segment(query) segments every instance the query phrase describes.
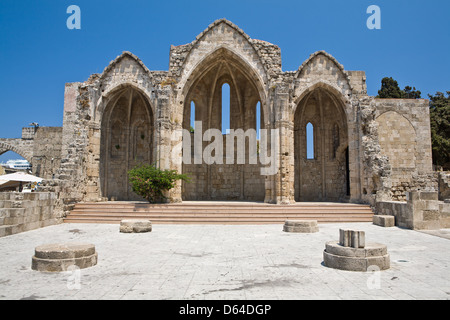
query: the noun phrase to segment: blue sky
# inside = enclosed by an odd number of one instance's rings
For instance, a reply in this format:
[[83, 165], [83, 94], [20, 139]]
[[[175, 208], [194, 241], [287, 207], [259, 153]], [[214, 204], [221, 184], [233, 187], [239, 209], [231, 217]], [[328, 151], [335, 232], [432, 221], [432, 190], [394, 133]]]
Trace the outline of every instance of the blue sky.
[[[325, 50], [331, 54], [348, 70], [365, 70], [369, 95], [376, 95], [383, 77], [391, 76], [399, 82], [401, 88], [410, 85], [422, 91], [422, 96], [450, 90], [450, 0], [419, 1], [415, 0], [365, 0], [279, 1], [251, 0], [205, 1], [201, 0], [179, 1], [110, 0], [106, 1], [78, 0], [0, 0], [0, 138], [20, 138], [22, 127], [36, 121], [42, 126], [62, 126], [65, 83], [86, 81], [91, 73], [101, 73], [110, 61], [126, 50], [135, 53], [150, 70], [168, 70], [170, 45], [179, 45], [191, 42], [215, 19], [226, 18], [237, 25], [252, 38], [268, 41], [281, 47], [283, 71], [295, 70], [316, 50]], [[81, 8], [81, 30], [70, 30], [66, 27], [67, 7], [74, 4]], [[367, 7], [374, 4], [381, 8], [381, 30], [370, 30], [366, 27]], [[8, 153], [0, 157], [3, 162]]]

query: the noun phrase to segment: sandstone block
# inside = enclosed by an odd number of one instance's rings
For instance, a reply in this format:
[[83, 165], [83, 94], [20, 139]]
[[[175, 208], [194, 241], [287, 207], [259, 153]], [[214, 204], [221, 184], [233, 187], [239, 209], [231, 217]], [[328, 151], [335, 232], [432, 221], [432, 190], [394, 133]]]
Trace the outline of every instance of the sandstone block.
[[120, 232], [125, 233], [140, 233], [151, 232], [152, 230], [152, 225], [150, 220], [136, 220], [138, 219], [132, 220], [133, 219], [129, 220], [122, 220], [120, 224]]
[[340, 229], [339, 232], [340, 233], [339, 244], [343, 246], [343, 247], [364, 248], [365, 244], [365, 232], [363, 231], [359, 231], [343, 229]]
[[374, 215], [373, 218], [373, 224], [384, 227], [394, 227], [395, 225], [395, 218], [394, 216], [386, 215]]

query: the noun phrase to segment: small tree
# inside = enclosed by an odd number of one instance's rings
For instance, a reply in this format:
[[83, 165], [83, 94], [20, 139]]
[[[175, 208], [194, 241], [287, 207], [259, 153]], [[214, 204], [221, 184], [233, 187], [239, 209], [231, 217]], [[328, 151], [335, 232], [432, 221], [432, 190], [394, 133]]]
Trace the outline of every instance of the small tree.
[[378, 92], [378, 98], [398, 98], [396, 99], [402, 98], [402, 91], [399, 87], [398, 82], [391, 77], [386, 77], [381, 80], [382, 84], [381, 88]]
[[450, 170], [450, 91], [447, 91], [447, 97], [444, 93], [438, 92], [433, 96], [429, 94], [430, 104], [430, 118], [432, 142], [433, 163], [438, 166], [442, 166], [444, 170]]
[[421, 99], [421, 92], [414, 87], [406, 86], [402, 91], [400, 88], [397, 81], [390, 77], [384, 77], [381, 82], [381, 88], [378, 92], [377, 98], [383, 98], [406, 99]]
[[189, 181], [188, 175], [180, 174], [175, 170], [162, 170], [153, 165], [140, 165], [128, 171], [129, 180], [132, 187], [133, 192], [141, 196], [151, 203], [167, 199], [164, 195], [164, 191], [167, 191], [175, 187], [176, 181], [179, 180]]

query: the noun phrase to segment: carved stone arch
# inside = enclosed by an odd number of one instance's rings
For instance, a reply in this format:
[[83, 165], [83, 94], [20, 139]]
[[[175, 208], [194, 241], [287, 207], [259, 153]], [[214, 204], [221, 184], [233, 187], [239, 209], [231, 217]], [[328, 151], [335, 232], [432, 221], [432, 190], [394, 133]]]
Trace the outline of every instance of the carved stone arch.
[[343, 110], [346, 113], [347, 117], [350, 116], [351, 110], [351, 104], [350, 100], [342, 91], [337, 85], [328, 81], [324, 80], [316, 80], [309, 84], [309, 85], [302, 88], [297, 88], [295, 93], [294, 100], [291, 116], [293, 120], [296, 110], [300, 104], [300, 103], [305, 97], [318, 88], [323, 88], [327, 92], [332, 93], [333, 100], [335, 100], [344, 107]]
[[185, 100], [189, 98], [189, 93], [204, 76], [206, 74], [215, 68], [230, 68], [230, 66], [242, 71], [243, 74], [247, 79], [255, 88], [259, 95], [263, 118], [267, 120], [270, 119], [270, 112], [268, 106], [267, 95], [263, 77], [244, 59], [232, 49], [222, 46], [202, 57], [204, 58], [196, 62], [196, 64], [181, 81], [179, 85], [182, 89], [179, 95], [180, 102], [185, 103]]
[[17, 147], [11, 144], [3, 142], [0, 142], [0, 155], [1, 155], [9, 151], [11, 151], [19, 155], [29, 162], [31, 163], [32, 161], [32, 155], [31, 153], [21, 149], [20, 147]]
[[[350, 173], [347, 168], [348, 156], [346, 150], [348, 143], [348, 122], [343, 99], [339, 98], [340, 92], [322, 83], [318, 83], [305, 90], [297, 104], [293, 117], [294, 127], [294, 193], [296, 201], [345, 201], [349, 195], [347, 186], [350, 179]], [[314, 159], [307, 158], [307, 142], [306, 127], [308, 123], [312, 123], [314, 130]], [[338, 145], [333, 142], [333, 129], [338, 126]]]
[[318, 51], [310, 56], [298, 69], [294, 77], [293, 101], [294, 113], [299, 101], [303, 99], [304, 95], [318, 87], [322, 86], [326, 87], [342, 100], [344, 104], [350, 104], [353, 91], [349, 76], [342, 65], [338, 63], [334, 57], [324, 51]]
[[[190, 45], [190, 49], [181, 67], [181, 73], [185, 73], [196, 68], [195, 67], [203, 58], [205, 56], [219, 48], [224, 47], [230, 50], [235, 50], [236, 53], [241, 56], [241, 59], [246, 60], [257, 69], [261, 70], [263, 81], [265, 84], [267, 80], [267, 69], [262, 62], [262, 59], [251, 38], [241, 29], [231, 22], [226, 19], [220, 19], [215, 21], [211, 24], [200, 34], [196, 38]], [[222, 37], [218, 37], [214, 35], [215, 32], [224, 34], [224, 28], [228, 28], [233, 33], [230, 38]], [[215, 47], [206, 54], [202, 50], [202, 44], [205, 43], [209, 47], [211, 42], [215, 42]], [[240, 50], [240, 54], [236, 51]]]
[[[256, 103], [261, 100], [261, 118], [266, 119], [271, 116], [267, 109], [267, 100], [263, 81], [257, 71], [233, 49], [222, 46], [199, 59], [195, 65], [183, 78], [185, 82], [178, 83], [180, 102], [183, 106], [183, 129], [189, 129], [190, 107], [191, 100], [195, 100], [196, 121], [201, 121], [203, 133], [209, 129], [222, 129], [222, 85], [227, 82], [230, 87], [230, 125], [232, 130], [242, 129], [246, 131], [250, 129], [256, 129]], [[200, 164], [191, 160], [191, 164], [182, 163], [182, 171], [193, 179], [188, 183], [182, 183], [182, 196], [184, 200], [242, 200], [263, 201], [265, 194], [264, 176], [259, 175], [260, 164], [244, 164], [230, 163]], [[225, 145], [226, 145], [226, 135], [221, 135]], [[199, 133], [197, 126], [194, 133]], [[246, 160], [248, 157], [248, 153], [246, 148]]]
[[128, 178], [127, 171], [137, 165], [144, 164], [150, 164], [153, 162], [154, 154], [155, 121], [150, 102], [146, 94], [134, 86], [129, 85], [127, 86], [120, 86], [109, 92], [108, 99], [104, 101], [105, 105], [102, 114], [100, 125], [100, 175], [101, 197], [114, 198], [118, 200], [142, 200], [142, 198], [133, 193], [128, 182]]
[[[129, 52], [125, 51], [111, 62], [104, 70], [96, 81], [96, 86], [99, 93], [99, 97], [95, 104], [93, 115], [94, 120], [101, 123], [101, 119], [105, 106], [109, 103], [109, 99], [113, 98], [116, 91], [130, 86], [142, 92], [148, 99], [150, 101], [154, 91], [154, 80], [150, 71], [138, 57]], [[152, 112], [155, 114], [154, 103], [151, 103]]]
[[113, 87], [112, 86], [105, 90], [95, 106], [94, 115], [94, 121], [101, 124], [103, 117], [108, 110], [105, 109], [112, 104], [110, 103], [117, 100], [123, 93], [125, 91], [131, 88], [141, 93], [143, 98], [148, 102], [151, 112], [154, 116], [156, 114], [156, 110], [153, 101], [152, 103], [151, 95], [147, 92], [146, 88], [139, 84], [133, 82], [127, 81], [122, 82], [118, 83]]

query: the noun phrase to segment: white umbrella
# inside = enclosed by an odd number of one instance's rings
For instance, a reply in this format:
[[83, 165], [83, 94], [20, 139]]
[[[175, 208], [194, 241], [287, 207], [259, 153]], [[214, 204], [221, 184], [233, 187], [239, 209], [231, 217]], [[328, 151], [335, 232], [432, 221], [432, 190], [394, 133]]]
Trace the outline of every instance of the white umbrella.
[[0, 178], [0, 187], [6, 187], [9, 185], [13, 185], [17, 183], [18, 182], [41, 182], [44, 180], [43, 179], [32, 175], [21, 172], [11, 173], [13, 174], [1, 175]]

